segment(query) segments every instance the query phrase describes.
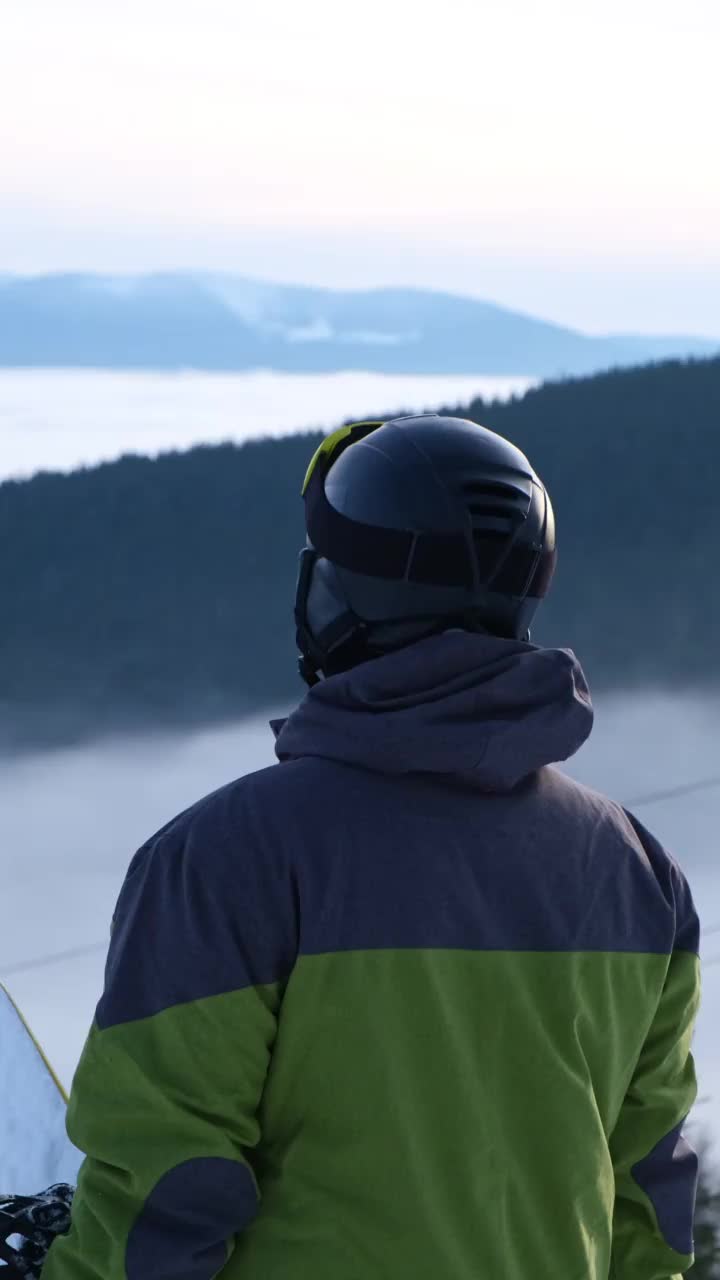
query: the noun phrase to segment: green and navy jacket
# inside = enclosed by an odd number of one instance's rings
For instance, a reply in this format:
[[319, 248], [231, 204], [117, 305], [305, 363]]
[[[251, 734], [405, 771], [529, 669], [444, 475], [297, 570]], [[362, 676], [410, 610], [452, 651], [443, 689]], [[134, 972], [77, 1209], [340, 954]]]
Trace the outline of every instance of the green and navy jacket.
[[697, 1093], [690, 1039], [699, 1003], [698, 920], [687, 883], [676, 861], [631, 813], [552, 766], [575, 752], [590, 733], [593, 713], [584, 676], [571, 651], [452, 631], [320, 682], [276, 731], [278, 764], [225, 785], [170, 822], [135, 854], [118, 901], [102, 996], [73, 1084], [68, 1113], [69, 1137], [85, 1152], [69, 1235], [52, 1245], [43, 1280], [494, 1280], [669, 1280], [690, 1266], [697, 1158], [681, 1131]]

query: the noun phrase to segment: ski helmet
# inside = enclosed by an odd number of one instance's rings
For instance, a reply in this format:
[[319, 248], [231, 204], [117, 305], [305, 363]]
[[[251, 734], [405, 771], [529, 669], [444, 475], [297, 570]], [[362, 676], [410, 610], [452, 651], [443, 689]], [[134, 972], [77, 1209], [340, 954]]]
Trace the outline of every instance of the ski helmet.
[[529, 625], [551, 582], [556, 562], [555, 524], [549, 494], [523, 453], [506, 439], [473, 422], [455, 417], [430, 414], [349, 424], [328, 436], [312, 458], [303, 484], [308, 542], [300, 554], [295, 611], [301, 676], [312, 686], [321, 672], [328, 676], [434, 633], [457, 627], [529, 641]]

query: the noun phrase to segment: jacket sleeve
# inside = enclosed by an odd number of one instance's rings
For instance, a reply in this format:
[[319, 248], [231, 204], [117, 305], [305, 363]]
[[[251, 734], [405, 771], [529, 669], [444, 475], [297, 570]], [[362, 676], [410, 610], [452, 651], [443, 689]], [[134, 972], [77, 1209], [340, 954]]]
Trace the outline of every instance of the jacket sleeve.
[[[699, 924], [688, 885], [678, 865], [672, 859], [670, 876], [676, 912], [675, 943], [669, 962], [661, 998], [609, 1143], [615, 1174], [615, 1202], [612, 1257], [609, 1280], [680, 1280], [694, 1260], [693, 1224], [698, 1175], [698, 1155], [683, 1135], [683, 1126], [698, 1093], [691, 1041], [700, 1001], [700, 974], [698, 954]], [[647, 850], [650, 844], [660, 847], [635, 818], [631, 819]]]
[[73, 1083], [68, 1110], [68, 1136], [87, 1155], [80, 1172], [69, 1234], [52, 1244], [42, 1280], [212, 1280], [231, 1254], [234, 1236], [250, 1224], [259, 1206], [259, 1190], [253, 1170], [253, 1152], [259, 1141], [258, 1107], [269, 1066], [283, 990], [294, 961], [296, 930], [294, 900], [280, 854], [260, 848], [247, 821], [239, 823], [231, 800], [217, 792], [210, 807], [182, 816], [141, 849], [132, 861], [115, 912], [104, 991]]

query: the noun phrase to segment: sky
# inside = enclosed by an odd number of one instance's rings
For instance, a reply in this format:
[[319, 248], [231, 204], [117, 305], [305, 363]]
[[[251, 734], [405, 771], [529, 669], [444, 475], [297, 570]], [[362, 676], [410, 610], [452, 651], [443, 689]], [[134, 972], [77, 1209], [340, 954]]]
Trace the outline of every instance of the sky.
[[142, 0], [2, 0], [0, 21], [0, 271], [226, 269], [271, 279], [341, 286], [409, 284], [470, 293], [593, 331], [693, 332], [720, 336], [720, 170], [716, 158], [720, 95], [720, 5], [710, 0], [530, 0], [369, 0], [352, 7], [325, 0]]

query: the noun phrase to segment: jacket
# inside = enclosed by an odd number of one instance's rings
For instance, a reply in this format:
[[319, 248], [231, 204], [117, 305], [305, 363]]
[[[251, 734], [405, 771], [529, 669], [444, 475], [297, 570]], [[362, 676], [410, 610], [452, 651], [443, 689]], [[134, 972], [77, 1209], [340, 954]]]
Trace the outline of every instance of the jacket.
[[424, 1280], [671, 1280], [690, 1267], [698, 1158], [681, 1132], [697, 1090], [690, 1040], [699, 1003], [698, 920], [688, 883], [675, 859], [629, 811], [556, 769], [589, 735], [594, 715], [584, 675], [573, 653], [484, 635], [448, 631], [319, 683], [276, 731], [278, 764], [227, 784], [165, 825], [134, 856], [117, 904], [102, 997], [73, 1083], [68, 1114], [68, 1135], [85, 1152], [69, 1235], [52, 1245], [43, 1280]]

